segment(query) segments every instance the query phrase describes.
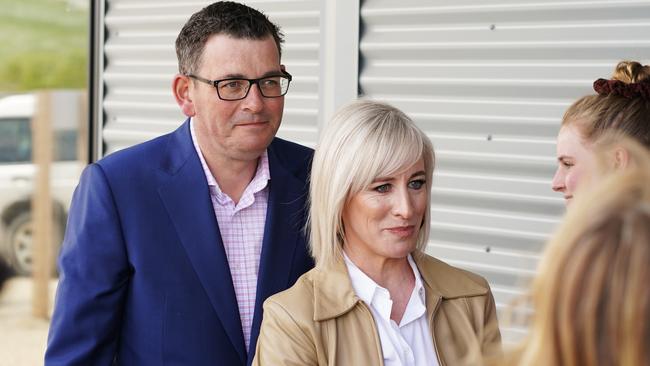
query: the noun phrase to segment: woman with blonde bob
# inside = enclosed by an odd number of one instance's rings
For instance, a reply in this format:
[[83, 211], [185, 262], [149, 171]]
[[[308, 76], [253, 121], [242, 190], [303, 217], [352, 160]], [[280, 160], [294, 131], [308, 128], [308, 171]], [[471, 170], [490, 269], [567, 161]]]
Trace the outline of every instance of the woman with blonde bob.
[[574, 366], [650, 366], [650, 155], [642, 145], [620, 136], [610, 135], [600, 141], [593, 178], [589, 185], [584, 186], [564, 221], [548, 245], [543, 255], [531, 294], [532, 305], [535, 310], [528, 339], [503, 360], [495, 361], [495, 365]]
[[403, 112], [387, 104], [371, 101], [357, 101], [340, 110], [324, 130], [315, 153], [311, 174], [309, 231], [311, 250], [317, 267], [299, 278], [293, 287], [268, 299], [264, 305], [264, 315], [253, 365], [439, 365], [478, 364], [482, 355], [498, 352], [501, 347], [493, 297], [487, 282], [479, 276], [450, 266], [424, 253], [429, 234], [431, 185], [434, 166], [434, 152], [430, 140]]

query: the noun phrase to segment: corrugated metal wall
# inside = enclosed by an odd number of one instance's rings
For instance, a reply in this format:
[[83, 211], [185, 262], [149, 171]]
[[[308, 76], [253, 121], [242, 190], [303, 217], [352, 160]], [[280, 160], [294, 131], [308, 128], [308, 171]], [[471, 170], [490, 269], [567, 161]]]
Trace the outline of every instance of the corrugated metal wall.
[[[174, 130], [185, 118], [180, 111], [171, 92], [172, 77], [177, 71], [174, 42], [178, 33], [191, 14], [212, 2], [210, 1], [146, 0], [105, 0], [105, 24], [104, 68], [100, 79], [103, 83], [103, 120], [102, 137], [106, 147], [105, 154]], [[294, 77], [285, 105], [285, 112], [279, 136], [313, 145], [317, 138], [317, 131], [319, 56], [318, 52], [320, 3], [316, 1], [261, 1], [244, 2], [263, 11], [281, 26], [285, 34], [285, 41], [282, 60]]]
[[[551, 191], [550, 184], [555, 167], [555, 138], [563, 112], [576, 97], [591, 93], [591, 84], [596, 78], [609, 76], [617, 61], [624, 58], [650, 60], [650, 1], [585, 1], [459, 0], [455, 1], [389, 0], [364, 0], [361, 7], [360, 82], [362, 92], [369, 97], [389, 101], [410, 114], [433, 140], [438, 156], [438, 169], [435, 175], [430, 253], [448, 262], [484, 275], [491, 283], [502, 319], [509, 303], [519, 296], [534, 272], [542, 246], [564, 211], [561, 196]], [[505, 341], [520, 340], [523, 329], [503, 323]]]
[[[404, 0], [363, 0], [360, 9], [361, 27], [359, 76], [360, 88], [366, 96], [391, 102], [409, 113], [434, 141], [438, 157], [433, 206], [431, 253], [442, 259], [486, 276], [492, 284], [502, 320], [509, 301], [519, 296], [533, 274], [541, 248], [564, 211], [562, 199], [549, 188], [554, 169], [554, 140], [563, 111], [575, 98], [591, 92], [592, 80], [609, 75], [614, 64], [622, 58], [650, 61], [650, 5], [649, 1], [467, 0], [448, 1]], [[100, 77], [104, 87], [101, 107], [103, 122], [102, 135], [107, 153], [175, 129], [183, 118], [171, 94], [171, 79], [177, 68], [173, 45], [176, 35], [189, 15], [210, 1], [150, 0], [104, 0], [105, 28], [104, 67]], [[246, 1], [265, 12], [286, 31], [284, 62], [295, 78], [286, 100], [285, 116], [279, 135], [312, 146], [317, 139], [320, 20], [321, 1]], [[524, 330], [502, 324], [505, 341], [519, 340]]]

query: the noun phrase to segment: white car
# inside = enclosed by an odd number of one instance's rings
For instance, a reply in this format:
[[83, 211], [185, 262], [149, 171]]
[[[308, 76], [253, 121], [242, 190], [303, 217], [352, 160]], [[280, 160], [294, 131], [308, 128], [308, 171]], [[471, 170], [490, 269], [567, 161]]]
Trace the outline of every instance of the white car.
[[[0, 100], [0, 253], [18, 274], [27, 275], [32, 272], [32, 232], [33, 228], [31, 206], [36, 169], [32, 162], [32, 120], [36, 105], [36, 96], [32, 94], [8, 96]], [[73, 123], [53, 124], [54, 138], [54, 156], [50, 171], [54, 213], [54, 233], [55, 231], [53, 258], [57, 257], [63, 233], [71, 197], [83, 164], [77, 161], [77, 125]]]

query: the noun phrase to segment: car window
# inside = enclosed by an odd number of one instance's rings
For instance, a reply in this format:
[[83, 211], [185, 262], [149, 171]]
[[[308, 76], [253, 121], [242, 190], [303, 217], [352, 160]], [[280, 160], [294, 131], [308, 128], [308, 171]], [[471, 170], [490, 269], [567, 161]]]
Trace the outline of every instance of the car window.
[[[26, 118], [4, 118], [0, 120], [0, 164], [7, 163], [28, 163], [32, 161], [32, 136], [30, 126], [30, 120]], [[53, 161], [73, 161], [77, 159], [77, 130], [54, 130], [54, 142]]]
[[55, 161], [72, 161], [77, 159], [77, 130], [58, 130], [54, 132], [55, 145], [54, 158]]
[[0, 163], [21, 163], [30, 162], [32, 157], [32, 151], [30, 123], [29, 119], [25, 118], [8, 118], [4, 119], [0, 119]]

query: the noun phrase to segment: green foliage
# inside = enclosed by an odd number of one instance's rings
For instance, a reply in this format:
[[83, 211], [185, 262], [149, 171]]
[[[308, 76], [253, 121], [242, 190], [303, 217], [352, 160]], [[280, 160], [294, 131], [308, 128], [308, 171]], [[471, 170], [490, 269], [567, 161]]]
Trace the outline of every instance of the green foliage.
[[86, 87], [88, 67], [88, 8], [81, 8], [71, 5], [71, 0], [0, 0], [0, 74], [0, 92], [20, 92], [37, 89], [56, 88], [81, 88]]

